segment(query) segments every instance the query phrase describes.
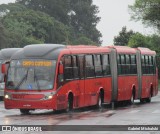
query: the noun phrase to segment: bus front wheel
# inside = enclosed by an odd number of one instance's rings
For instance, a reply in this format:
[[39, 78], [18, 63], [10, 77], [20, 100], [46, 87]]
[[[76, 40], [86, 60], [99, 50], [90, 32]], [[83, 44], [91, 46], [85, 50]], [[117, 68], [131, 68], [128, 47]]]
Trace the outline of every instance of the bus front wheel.
[[71, 112], [73, 109], [73, 96], [71, 95], [69, 95], [67, 105], [67, 109], [66, 110], [67, 112]]
[[29, 111], [31, 110], [27, 109], [20, 109], [21, 114], [25, 114], [25, 115], [29, 114]]

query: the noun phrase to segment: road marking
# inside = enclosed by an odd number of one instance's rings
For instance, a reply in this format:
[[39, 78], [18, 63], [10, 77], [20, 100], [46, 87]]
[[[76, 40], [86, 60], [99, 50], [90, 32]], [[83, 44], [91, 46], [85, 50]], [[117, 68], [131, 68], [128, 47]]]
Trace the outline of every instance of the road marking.
[[160, 110], [156, 110], [151, 113], [160, 113]]
[[108, 111], [107, 111], [103, 113], [101, 113], [101, 115], [112, 114], [116, 112], [114, 110], [110, 110]]
[[127, 113], [136, 113], [140, 111], [141, 110], [133, 110], [129, 112]]
[[86, 114], [92, 112], [92, 110], [88, 111], [80, 112]]

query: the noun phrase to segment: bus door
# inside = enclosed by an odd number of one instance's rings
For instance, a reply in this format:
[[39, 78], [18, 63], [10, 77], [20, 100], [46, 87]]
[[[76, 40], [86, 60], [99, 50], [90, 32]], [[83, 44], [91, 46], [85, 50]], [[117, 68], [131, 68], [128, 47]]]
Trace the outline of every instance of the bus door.
[[[137, 67], [138, 81], [138, 95], [137, 99], [140, 99], [141, 98], [142, 90], [142, 68], [141, 57], [141, 53], [138, 49], [136, 54], [137, 56], [136, 55], [137, 59]], [[142, 60], [142, 62], [143, 62], [143, 61]]]
[[84, 77], [84, 55], [79, 55], [78, 58], [79, 63], [78, 61], [79, 71], [79, 76], [80, 78], [78, 82], [76, 83], [79, 85], [77, 85], [79, 89], [78, 88], [79, 96], [79, 107], [83, 107], [85, 104], [84, 96], [85, 94]]
[[94, 60], [93, 55], [89, 54], [87, 55], [85, 55], [85, 99], [84, 97], [85, 101], [85, 106], [92, 105], [96, 104], [97, 101], [96, 96], [97, 98], [95, 90], [96, 86], [95, 87], [96, 81], [95, 75]]
[[118, 87], [117, 74], [118, 76], [117, 69], [117, 59], [116, 61], [117, 57], [117, 54], [115, 49], [111, 49], [110, 60], [111, 71], [112, 83], [112, 99], [111, 100], [112, 102], [117, 101], [118, 93]]

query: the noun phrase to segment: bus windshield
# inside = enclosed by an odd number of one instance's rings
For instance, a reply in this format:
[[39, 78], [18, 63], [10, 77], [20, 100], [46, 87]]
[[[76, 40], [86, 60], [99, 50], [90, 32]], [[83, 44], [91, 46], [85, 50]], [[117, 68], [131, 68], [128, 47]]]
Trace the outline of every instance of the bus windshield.
[[19, 90], [17, 89], [24, 90], [46, 90], [51, 89], [53, 88], [56, 63], [56, 61], [54, 60], [12, 60], [9, 67], [8, 72], [6, 85], [7, 89], [12, 89]]

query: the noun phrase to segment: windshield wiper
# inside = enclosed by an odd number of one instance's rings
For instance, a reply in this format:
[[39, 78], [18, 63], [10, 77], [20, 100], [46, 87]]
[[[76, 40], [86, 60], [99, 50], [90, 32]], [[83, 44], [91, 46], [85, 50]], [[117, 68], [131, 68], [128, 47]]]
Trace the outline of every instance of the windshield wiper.
[[29, 68], [28, 67], [27, 72], [20, 81], [15, 88], [15, 90], [19, 89], [19, 88], [24, 81], [27, 77], [28, 76], [28, 72]]
[[35, 77], [34, 75], [37, 85], [39, 91], [40, 89], [40, 87], [38, 79], [36, 74], [34, 72]]

